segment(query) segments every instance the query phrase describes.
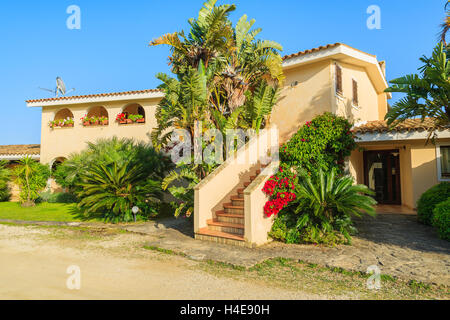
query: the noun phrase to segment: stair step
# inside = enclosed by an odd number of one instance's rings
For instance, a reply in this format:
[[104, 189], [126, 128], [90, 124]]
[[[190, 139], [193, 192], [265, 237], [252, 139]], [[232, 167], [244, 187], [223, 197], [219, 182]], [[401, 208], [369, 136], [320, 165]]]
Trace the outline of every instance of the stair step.
[[231, 203], [227, 203], [222, 206], [226, 209], [239, 209], [244, 210], [244, 206], [238, 206], [234, 205]]
[[231, 201], [244, 202], [244, 198], [242, 197], [236, 196], [231, 197]]
[[223, 232], [219, 231], [211, 230], [208, 228], [201, 228], [196, 234], [196, 235], [205, 236], [216, 238], [222, 238], [231, 240], [240, 241], [244, 242], [244, 236]]
[[244, 185], [246, 187], [247, 187], [252, 183], [250, 182], [245, 182]]
[[231, 228], [240, 229], [244, 229], [244, 225], [242, 224], [236, 224], [224, 222], [222, 222], [215, 220], [208, 220], [207, 223], [208, 225], [213, 226], [217, 226]]
[[244, 219], [244, 214], [236, 214], [228, 213], [222, 210], [216, 212], [216, 216], [220, 216], [224, 217], [235, 218]]
[[245, 190], [246, 189], [242, 188], [237, 190], [238, 194], [242, 195], [241, 194], [243, 195]]

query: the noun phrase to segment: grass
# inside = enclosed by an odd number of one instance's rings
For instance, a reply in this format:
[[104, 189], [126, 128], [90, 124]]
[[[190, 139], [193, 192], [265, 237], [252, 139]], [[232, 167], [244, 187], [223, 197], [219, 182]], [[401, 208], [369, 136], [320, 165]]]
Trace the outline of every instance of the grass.
[[[18, 203], [8, 202], [0, 203], [0, 219], [6, 220], [35, 221], [69, 222], [83, 222], [87, 221], [83, 217], [81, 212], [77, 208], [76, 204], [45, 203], [38, 204], [34, 207], [24, 208]], [[94, 222], [99, 220], [90, 220]]]
[[367, 288], [367, 280], [369, 275], [358, 272], [349, 271], [339, 268], [330, 268], [284, 258], [278, 258], [265, 261], [249, 269], [209, 261], [200, 265], [202, 270], [218, 277], [228, 277], [238, 280], [256, 282], [273, 287], [290, 290], [330, 296], [330, 298], [390, 300], [439, 299], [450, 299], [448, 287], [430, 285], [415, 281], [406, 281], [386, 275], [381, 275], [381, 290], [372, 290]]

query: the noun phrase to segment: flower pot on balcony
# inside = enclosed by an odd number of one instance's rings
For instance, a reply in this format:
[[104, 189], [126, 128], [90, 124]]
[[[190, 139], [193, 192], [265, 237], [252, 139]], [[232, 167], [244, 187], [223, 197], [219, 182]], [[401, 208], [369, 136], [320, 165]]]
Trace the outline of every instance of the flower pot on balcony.
[[126, 119], [126, 123], [129, 124], [133, 123], [134, 122], [130, 119]]
[[107, 126], [109, 124], [109, 120], [104, 120], [100, 123], [104, 126]]
[[139, 123], [145, 123], [145, 119], [137, 119], [136, 122]]
[[122, 124], [126, 124], [127, 123], [126, 119], [122, 119], [124, 120], [119, 120], [119, 123]]
[[88, 121], [86, 122], [84, 122], [83, 125], [86, 126], [90, 126], [90, 122]]
[[74, 127], [74, 124], [70, 123], [68, 124], [63, 125], [66, 127]]

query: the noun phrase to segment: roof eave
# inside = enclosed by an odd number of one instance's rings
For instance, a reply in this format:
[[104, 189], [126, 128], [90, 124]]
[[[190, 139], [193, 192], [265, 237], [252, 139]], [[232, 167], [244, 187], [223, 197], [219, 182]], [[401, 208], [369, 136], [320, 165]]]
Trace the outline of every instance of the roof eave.
[[98, 103], [116, 101], [138, 100], [153, 99], [161, 99], [164, 97], [164, 93], [160, 91], [153, 92], [138, 93], [128, 94], [105, 95], [93, 96], [81, 96], [73, 98], [63, 99], [57, 99], [45, 101], [34, 101], [32, 100], [26, 101], [27, 107], [47, 107], [52, 106], [71, 105], [75, 104]]
[[[293, 68], [303, 65], [309, 64], [331, 59], [346, 61], [366, 68], [370, 78], [371, 78], [378, 93], [384, 93], [384, 90], [389, 87], [386, 79], [377, 59], [376, 56], [371, 55], [358, 50], [343, 44], [339, 44], [323, 49], [285, 59], [283, 62], [283, 69], [287, 70]], [[392, 98], [391, 94], [387, 93], [388, 99]]]

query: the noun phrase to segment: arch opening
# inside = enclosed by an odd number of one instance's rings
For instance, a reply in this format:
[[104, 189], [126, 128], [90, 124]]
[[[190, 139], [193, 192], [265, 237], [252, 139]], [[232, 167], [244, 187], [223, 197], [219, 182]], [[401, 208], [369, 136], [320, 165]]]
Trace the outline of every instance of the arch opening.
[[118, 121], [121, 123], [145, 123], [145, 111], [143, 107], [139, 104], [135, 103], [125, 106], [121, 114], [120, 113], [121, 117], [118, 117]]

